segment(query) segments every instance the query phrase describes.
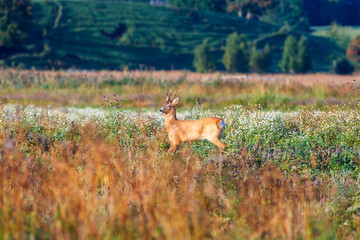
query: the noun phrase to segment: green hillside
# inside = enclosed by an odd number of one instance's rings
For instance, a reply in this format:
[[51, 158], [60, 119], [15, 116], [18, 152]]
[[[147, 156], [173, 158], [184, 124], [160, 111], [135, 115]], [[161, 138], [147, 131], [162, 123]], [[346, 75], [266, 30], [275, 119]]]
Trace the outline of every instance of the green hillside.
[[[14, 65], [22, 64], [26, 67], [42, 68], [45, 66], [59, 68], [111, 69], [136, 68], [144, 67], [156, 69], [193, 69], [193, 49], [205, 38], [210, 37], [218, 70], [224, 69], [220, 59], [223, 53], [223, 49], [227, 35], [235, 31], [246, 34], [248, 40], [256, 42], [260, 48], [268, 42], [272, 49], [273, 66], [272, 71], [277, 72], [284, 40], [286, 36], [286, 31], [281, 31], [279, 26], [274, 25], [256, 20], [249, 20], [225, 13], [197, 11], [189, 9], [183, 9], [151, 6], [147, 4], [113, 2], [64, 1], [33, 1], [33, 15], [35, 22], [26, 44], [27, 53], [13, 55], [9, 61]], [[308, 35], [314, 60], [313, 71], [329, 71], [332, 59], [344, 54], [344, 49], [327, 37]], [[117, 35], [116, 30], [121, 25], [126, 26], [126, 32], [121, 35]]]

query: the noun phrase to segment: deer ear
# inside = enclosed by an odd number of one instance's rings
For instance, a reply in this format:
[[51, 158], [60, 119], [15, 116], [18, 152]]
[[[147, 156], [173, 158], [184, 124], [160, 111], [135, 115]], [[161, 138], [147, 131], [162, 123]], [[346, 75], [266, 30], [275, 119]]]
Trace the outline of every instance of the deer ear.
[[179, 97], [176, 97], [176, 98], [172, 100], [172, 104], [170, 105], [175, 106], [177, 103], [178, 105], [179, 99]]

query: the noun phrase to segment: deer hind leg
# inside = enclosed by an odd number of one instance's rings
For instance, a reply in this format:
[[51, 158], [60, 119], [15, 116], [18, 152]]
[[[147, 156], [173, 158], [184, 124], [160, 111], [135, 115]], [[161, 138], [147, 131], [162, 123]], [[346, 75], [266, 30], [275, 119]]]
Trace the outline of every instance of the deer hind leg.
[[225, 149], [226, 145], [221, 142], [218, 138], [219, 137], [211, 137], [206, 139], [208, 140], [219, 148], [221, 154], [222, 153], [223, 153]]
[[205, 138], [215, 145], [219, 148], [221, 154], [224, 152], [226, 145], [221, 142], [220, 139], [221, 136], [225, 128], [225, 122], [226, 121], [222, 120], [217, 124], [216, 128], [209, 128], [205, 136]]

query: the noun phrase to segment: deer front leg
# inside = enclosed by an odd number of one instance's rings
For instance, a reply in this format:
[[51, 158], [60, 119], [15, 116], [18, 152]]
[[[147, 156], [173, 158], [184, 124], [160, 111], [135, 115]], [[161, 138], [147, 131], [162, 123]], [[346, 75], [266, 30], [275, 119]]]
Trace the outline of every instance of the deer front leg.
[[178, 143], [174, 144], [172, 143], [168, 151], [168, 153], [170, 153], [174, 154], [177, 150], [179, 144]]
[[175, 153], [180, 143], [179, 139], [172, 139], [173, 140], [169, 142], [171, 143], [169, 150], [168, 151], [168, 153]]

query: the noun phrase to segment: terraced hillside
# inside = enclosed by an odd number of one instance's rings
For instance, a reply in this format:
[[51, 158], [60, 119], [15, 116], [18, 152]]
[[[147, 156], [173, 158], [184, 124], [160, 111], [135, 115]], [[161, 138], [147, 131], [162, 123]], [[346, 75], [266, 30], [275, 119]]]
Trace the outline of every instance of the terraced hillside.
[[[9, 61], [14, 65], [23, 64], [27, 67], [43, 68], [44, 66], [59, 68], [111, 69], [134, 68], [175, 69], [192, 69], [193, 49], [205, 38], [210, 37], [218, 70], [222, 70], [221, 57], [227, 35], [235, 31], [246, 34], [248, 39], [257, 43], [260, 48], [267, 43], [271, 44], [273, 63], [272, 71], [279, 71], [278, 64], [280, 60], [283, 41], [286, 36], [286, 32], [280, 31], [278, 26], [256, 20], [248, 20], [232, 15], [215, 12], [194, 11], [190, 9], [183, 9], [152, 6], [144, 3], [84, 1], [33, 1], [33, 14], [35, 22], [27, 43], [27, 52], [12, 56]], [[344, 50], [325, 37], [308, 35], [314, 54], [314, 71], [328, 71], [332, 59], [343, 54]]]

